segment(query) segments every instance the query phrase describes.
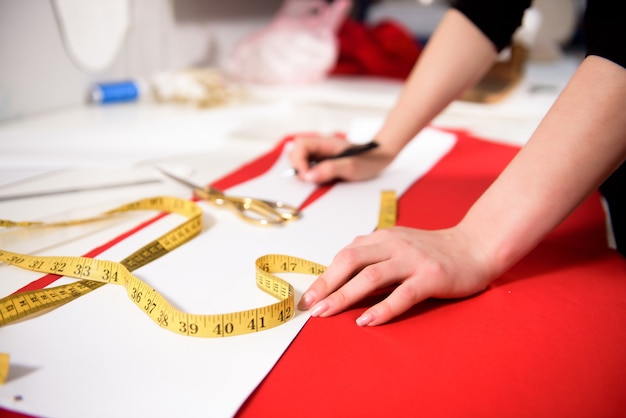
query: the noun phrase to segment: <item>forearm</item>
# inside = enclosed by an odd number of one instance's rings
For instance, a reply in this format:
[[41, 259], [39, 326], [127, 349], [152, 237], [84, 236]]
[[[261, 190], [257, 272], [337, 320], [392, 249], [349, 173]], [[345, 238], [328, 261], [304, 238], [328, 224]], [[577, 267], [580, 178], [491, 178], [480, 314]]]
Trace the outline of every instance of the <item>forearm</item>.
[[401, 94], [392, 110], [388, 114], [383, 126], [375, 137], [380, 146], [374, 151], [358, 158], [327, 161], [309, 168], [311, 156], [317, 158], [340, 153], [346, 146], [345, 142], [338, 143], [334, 140], [322, 141], [312, 138], [300, 137], [290, 154], [290, 159], [300, 178], [306, 181], [322, 183], [338, 178], [351, 181], [368, 179], [376, 175], [386, 167], [409, 141], [452, 101], [480, 79], [492, 65], [497, 56], [496, 47], [465, 15], [455, 9], [451, 9], [446, 14], [420, 56]]
[[386, 118], [386, 122], [376, 137], [385, 149], [395, 154], [452, 101], [480, 79], [493, 64], [497, 56], [495, 46], [476, 26], [457, 10], [451, 9], [446, 14], [418, 60], [397, 102]]
[[527, 253], [583, 201], [623, 161], [626, 154], [626, 119], [623, 114], [626, 107], [626, 70], [610, 61], [592, 55], [584, 61], [526, 145], [492, 185], [474, 205], [458, 226], [475, 241], [476, 246], [495, 277], [501, 274]]

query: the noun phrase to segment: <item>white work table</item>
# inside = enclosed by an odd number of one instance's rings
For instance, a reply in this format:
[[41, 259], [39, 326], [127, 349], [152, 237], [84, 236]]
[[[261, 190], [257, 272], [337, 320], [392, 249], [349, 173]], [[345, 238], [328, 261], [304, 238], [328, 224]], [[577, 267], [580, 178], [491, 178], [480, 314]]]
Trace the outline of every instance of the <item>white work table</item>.
[[[158, 176], [155, 167], [166, 167], [203, 185], [212, 182], [271, 149], [285, 136], [302, 132], [332, 133], [344, 132], [354, 141], [369, 141], [399, 94], [402, 84], [396, 81], [358, 78], [349, 79], [333, 78], [316, 85], [280, 87], [250, 87], [251, 101], [218, 108], [205, 109], [145, 102], [65, 109], [0, 124], [0, 197], [35, 192], [43, 188], [58, 189], [154, 178]], [[555, 63], [529, 65], [524, 80], [508, 98], [494, 106], [455, 102], [433, 122], [434, 127], [467, 129], [484, 138], [521, 146], [526, 141], [575, 69], [577, 59], [569, 58]], [[164, 181], [151, 184], [34, 198], [0, 201], [0, 219], [21, 220], [57, 220], [96, 214], [101, 210], [138, 198], [164, 194], [185, 198], [190, 198], [190, 192], [172, 182]], [[21, 246], [19, 231], [0, 231], [0, 248], [11, 246], [11, 251], [76, 254], [80, 255], [150, 216], [137, 216], [122, 219], [106, 228], [94, 226], [57, 233], [48, 232], [41, 238], [26, 237], [28, 242]], [[2, 265], [0, 271], [2, 297], [16, 290], [30, 277], [35, 280], [41, 274], [17, 275], [13, 267]], [[0, 407], [29, 411], [47, 411], [40, 404], [23, 407], [0, 388]], [[201, 341], [184, 346], [193, 353], [206, 348]], [[178, 335], [163, 337], [165, 346], [176, 347]], [[239, 399], [220, 414], [231, 415], [243, 400]], [[20, 376], [31, 374], [30, 365], [18, 365]], [[36, 347], [24, 347], [24, 352], [37, 358]], [[217, 214], [218, 221], [231, 222], [226, 215]], [[244, 388], [243, 401], [254, 388]], [[255, 232], [257, 239], [264, 239], [262, 233]], [[297, 294], [304, 289], [302, 285], [296, 288]], [[232, 236], [235, 243], [241, 236]]]

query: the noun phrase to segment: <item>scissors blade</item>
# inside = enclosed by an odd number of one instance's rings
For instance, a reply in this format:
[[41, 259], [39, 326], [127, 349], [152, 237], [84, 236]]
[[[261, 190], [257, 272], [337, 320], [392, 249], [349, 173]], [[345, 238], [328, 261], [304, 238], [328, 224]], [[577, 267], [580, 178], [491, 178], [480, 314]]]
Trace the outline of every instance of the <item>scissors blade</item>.
[[157, 168], [166, 176], [192, 189], [197, 196], [219, 206], [228, 208], [245, 220], [254, 224], [263, 225], [280, 225], [289, 220], [297, 219], [300, 215], [299, 210], [281, 202], [275, 202], [248, 197], [226, 196], [223, 192], [208, 185], [205, 187], [200, 186], [186, 179], [166, 171], [160, 168]]
[[168, 177], [193, 190], [194, 191], [199, 190], [204, 191], [208, 191], [209, 189], [208, 187], [204, 187], [192, 182], [187, 179], [178, 176], [171, 173], [160, 168], [159, 167], [159, 171]]
[[0, 196], [0, 202], [14, 200], [44, 197], [63, 194], [69, 194], [94, 191], [99, 190], [103, 190], [136, 186], [158, 183], [162, 181], [158, 179], [145, 179], [134, 181], [86, 186], [63, 189], [42, 191], [20, 194]]

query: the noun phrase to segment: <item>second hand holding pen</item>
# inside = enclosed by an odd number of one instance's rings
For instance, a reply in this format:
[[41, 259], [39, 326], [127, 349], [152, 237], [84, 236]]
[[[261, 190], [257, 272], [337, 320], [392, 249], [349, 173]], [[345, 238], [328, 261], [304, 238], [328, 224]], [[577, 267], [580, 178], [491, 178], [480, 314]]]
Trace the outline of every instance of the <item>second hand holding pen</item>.
[[[372, 141], [367, 143], [354, 145], [349, 147], [340, 153], [335, 155], [321, 158], [319, 159], [309, 161], [309, 166], [312, 167], [317, 164], [323, 161], [327, 160], [338, 159], [347, 157], [356, 156], [371, 150], [379, 146], [379, 145], [376, 141]], [[291, 168], [284, 173], [285, 176], [292, 176], [297, 174], [297, 169]]]

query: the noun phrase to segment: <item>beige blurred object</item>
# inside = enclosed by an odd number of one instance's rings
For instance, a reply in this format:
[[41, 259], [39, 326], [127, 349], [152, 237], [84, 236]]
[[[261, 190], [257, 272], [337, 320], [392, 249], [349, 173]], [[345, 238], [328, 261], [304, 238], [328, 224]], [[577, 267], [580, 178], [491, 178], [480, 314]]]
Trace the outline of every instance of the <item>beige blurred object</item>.
[[244, 90], [236, 85], [226, 81], [220, 70], [212, 68], [195, 68], [182, 71], [163, 73], [157, 74], [152, 81], [152, 88], [156, 101], [191, 105], [204, 108], [223, 106], [244, 100], [246, 96]]
[[523, 71], [525, 62], [528, 56], [528, 48], [520, 44], [514, 44], [511, 49], [508, 59], [502, 61], [498, 61], [482, 79], [472, 88], [467, 91], [461, 96], [461, 100], [473, 102], [486, 103], [492, 103], [500, 101], [510, 93], [519, 83], [523, 76]]
[[561, 58], [563, 53], [563, 46], [570, 42], [580, 19], [583, 7], [584, 0], [534, 0], [533, 5], [541, 14], [542, 18], [542, 23], [537, 34], [535, 43], [530, 51], [529, 59], [536, 60], [556, 60]]

